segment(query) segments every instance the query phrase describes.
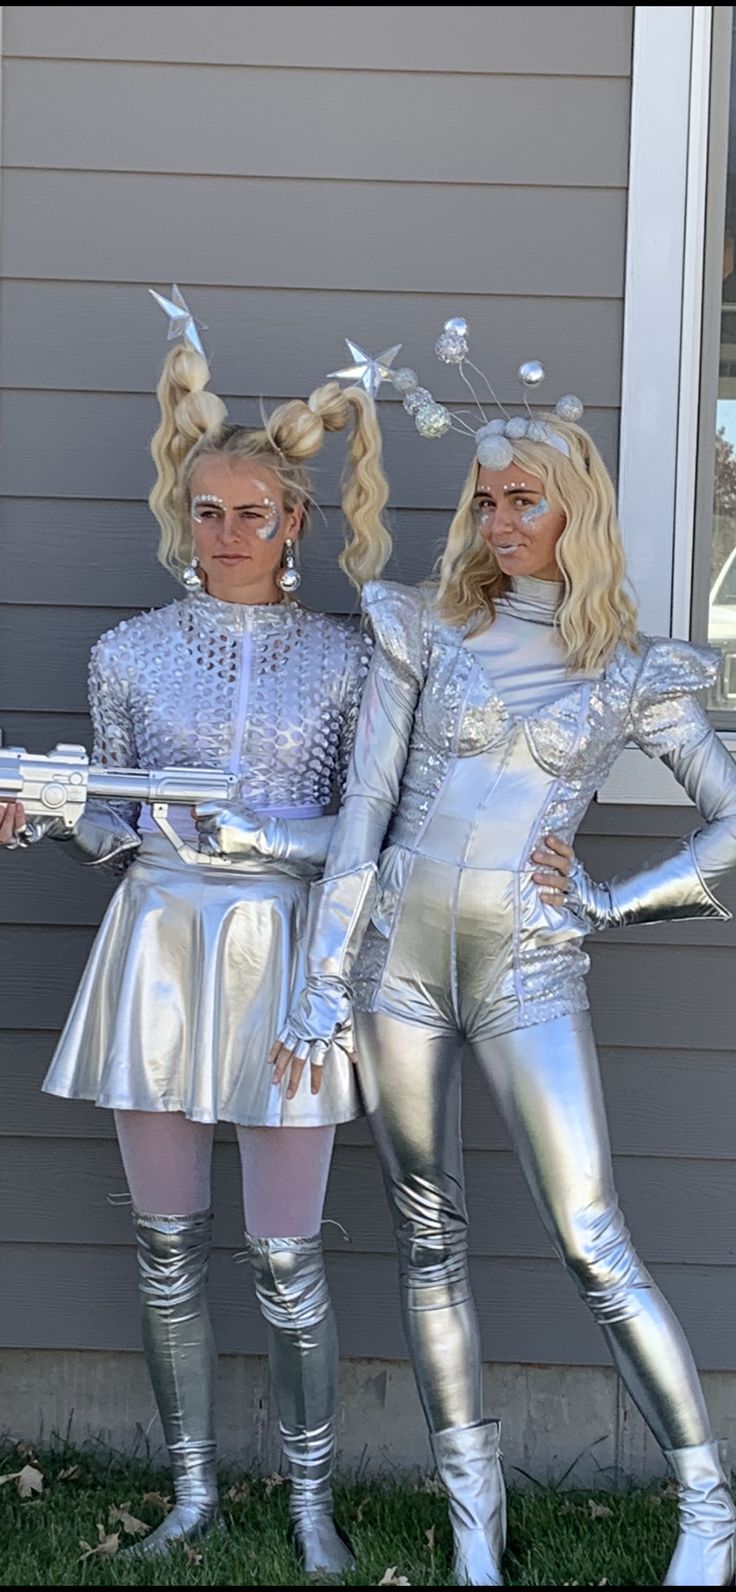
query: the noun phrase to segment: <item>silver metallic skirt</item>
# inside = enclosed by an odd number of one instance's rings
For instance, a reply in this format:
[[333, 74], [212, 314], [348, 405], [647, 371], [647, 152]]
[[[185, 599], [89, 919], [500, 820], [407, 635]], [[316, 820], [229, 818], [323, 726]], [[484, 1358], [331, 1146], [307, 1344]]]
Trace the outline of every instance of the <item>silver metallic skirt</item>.
[[301, 953], [309, 883], [263, 863], [237, 863], [227, 870], [186, 865], [163, 837], [146, 836], [103, 919], [43, 1087], [50, 1094], [91, 1100], [102, 1107], [153, 1112], [174, 1111], [201, 1122], [230, 1121], [240, 1125], [318, 1126], [351, 1120], [361, 1112], [354, 1071], [344, 1052], [333, 1046], [326, 1057], [321, 1092], [312, 1096], [307, 1068], [293, 1101], [273, 1085], [268, 1057], [302, 976]]

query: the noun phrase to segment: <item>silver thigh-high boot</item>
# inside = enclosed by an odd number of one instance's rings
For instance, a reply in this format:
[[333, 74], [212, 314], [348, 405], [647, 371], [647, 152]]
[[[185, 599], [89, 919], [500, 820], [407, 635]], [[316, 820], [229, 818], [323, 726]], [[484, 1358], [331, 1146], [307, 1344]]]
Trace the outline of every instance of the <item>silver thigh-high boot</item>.
[[666, 1456], [677, 1478], [680, 1536], [663, 1584], [672, 1586], [728, 1586], [733, 1584], [736, 1574], [736, 1514], [716, 1442], [666, 1451]]
[[502, 1586], [501, 1562], [506, 1542], [506, 1498], [499, 1445], [500, 1429], [497, 1422], [488, 1421], [475, 1426], [458, 1427], [430, 1435], [438, 1473], [447, 1493], [454, 1540], [454, 1575], [456, 1584], [474, 1586]]
[[332, 1487], [335, 1453], [335, 1416], [338, 1376], [338, 1343], [320, 1238], [253, 1238], [246, 1234], [259, 1305], [269, 1330], [269, 1365], [279, 1415], [281, 1437], [291, 1483], [290, 1512], [295, 1538], [306, 1573], [340, 1574], [355, 1567], [353, 1557], [334, 1526]]
[[184, 1216], [159, 1216], [133, 1212], [138, 1251], [139, 1281], [143, 1308], [142, 1325], [144, 1351], [170, 1459], [176, 1504], [167, 1517], [144, 1541], [128, 1551], [136, 1555], [161, 1552], [181, 1541], [193, 1541], [221, 1522], [218, 1505], [214, 1419], [215, 1352], [206, 1295], [211, 1223], [210, 1211]]

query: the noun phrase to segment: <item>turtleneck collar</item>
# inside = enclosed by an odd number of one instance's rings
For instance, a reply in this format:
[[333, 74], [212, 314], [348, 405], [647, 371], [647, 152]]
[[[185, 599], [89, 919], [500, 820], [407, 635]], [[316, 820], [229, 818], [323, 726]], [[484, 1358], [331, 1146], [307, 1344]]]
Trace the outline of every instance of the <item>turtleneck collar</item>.
[[241, 633], [256, 626], [283, 624], [286, 619], [298, 611], [298, 605], [291, 601], [284, 600], [269, 604], [242, 604], [213, 597], [204, 591], [193, 593], [187, 599], [201, 624]]
[[509, 612], [520, 618], [536, 623], [552, 625], [564, 593], [564, 581], [549, 581], [530, 576], [513, 577], [511, 588], [501, 600]]

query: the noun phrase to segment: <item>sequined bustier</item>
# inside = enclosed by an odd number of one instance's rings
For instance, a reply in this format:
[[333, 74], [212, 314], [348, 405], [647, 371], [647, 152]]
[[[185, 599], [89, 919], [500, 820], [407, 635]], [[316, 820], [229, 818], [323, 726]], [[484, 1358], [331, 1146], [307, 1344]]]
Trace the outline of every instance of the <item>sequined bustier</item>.
[[230, 771], [241, 775], [241, 800], [258, 811], [324, 813], [345, 777], [370, 650], [362, 634], [344, 623], [290, 604], [242, 606], [199, 594], [126, 621], [102, 636], [93, 650], [90, 671], [90, 705], [93, 722], [95, 760], [112, 765], [157, 768], [186, 765]]

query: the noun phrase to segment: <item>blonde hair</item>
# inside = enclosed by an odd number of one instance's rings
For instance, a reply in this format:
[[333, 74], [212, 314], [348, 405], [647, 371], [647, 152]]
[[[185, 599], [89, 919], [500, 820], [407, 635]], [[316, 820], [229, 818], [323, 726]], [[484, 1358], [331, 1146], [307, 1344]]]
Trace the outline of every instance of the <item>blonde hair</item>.
[[158, 475], [148, 501], [160, 527], [159, 560], [178, 579], [194, 554], [189, 513], [189, 486], [196, 463], [205, 456], [226, 455], [234, 461], [258, 461], [279, 479], [286, 511], [302, 506], [305, 522], [312, 497], [311, 481], [305, 462], [319, 453], [327, 433], [341, 431], [352, 421], [352, 432], [342, 487], [342, 507], [347, 525], [340, 565], [356, 588], [379, 575], [390, 555], [392, 542], [381, 516], [389, 494], [382, 466], [381, 436], [372, 399], [360, 388], [341, 389], [334, 381], [317, 388], [306, 401], [292, 400], [277, 407], [260, 430], [229, 424], [224, 402], [207, 389], [209, 370], [205, 359], [186, 345], [178, 345], [168, 354], [157, 389], [161, 418], [150, 448]]
[[[524, 471], [540, 479], [550, 507], [564, 513], [567, 522], [555, 550], [565, 590], [556, 618], [571, 670], [594, 674], [606, 666], [620, 642], [636, 647], [636, 605], [625, 587], [626, 566], [613, 485], [596, 445], [583, 429], [553, 416], [553, 428], [569, 445], [569, 457], [548, 444], [523, 438], [513, 441], [513, 462]], [[490, 546], [478, 531], [472, 508], [480, 467], [475, 459], [462, 489], [439, 568], [437, 603], [441, 615], [454, 624], [469, 624], [470, 633], [480, 632], [493, 622], [495, 600], [511, 587], [511, 579], [500, 570]]]

